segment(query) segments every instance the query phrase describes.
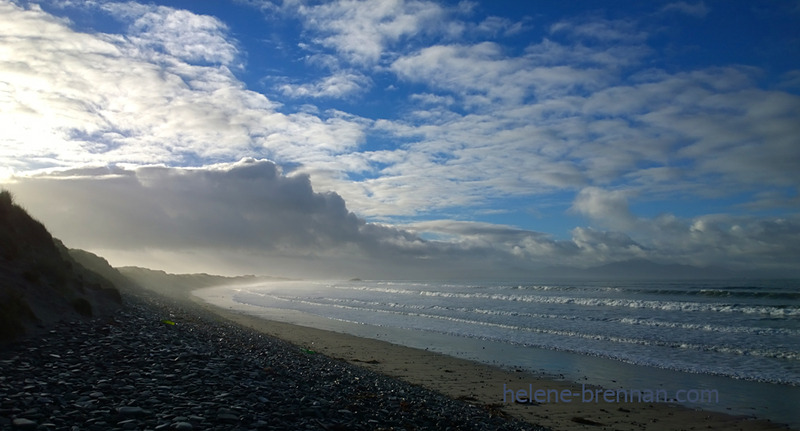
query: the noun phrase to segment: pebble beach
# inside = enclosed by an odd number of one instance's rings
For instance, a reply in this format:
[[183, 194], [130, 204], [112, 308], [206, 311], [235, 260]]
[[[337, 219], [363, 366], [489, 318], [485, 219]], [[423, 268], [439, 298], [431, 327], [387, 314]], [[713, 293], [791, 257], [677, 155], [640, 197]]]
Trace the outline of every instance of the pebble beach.
[[511, 418], [490, 407], [466, 403], [303, 348], [223, 320], [193, 305], [127, 298], [125, 306], [112, 317], [64, 322], [46, 332], [0, 349], [0, 429], [81, 430], [306, 430], [416, 430], [420, 429], [485, 430], [520, 430], [543, 429]]

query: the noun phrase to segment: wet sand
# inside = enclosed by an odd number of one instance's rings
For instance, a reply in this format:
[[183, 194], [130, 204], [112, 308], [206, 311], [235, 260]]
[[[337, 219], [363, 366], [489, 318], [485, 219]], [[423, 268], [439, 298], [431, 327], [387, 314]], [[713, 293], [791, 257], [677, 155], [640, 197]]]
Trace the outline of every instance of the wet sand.
[[[215, 306], [192, 294], [192, 299], [206, 309], [226, 319], [324, 355], [362, 366], [380, 373], [437, 391], [449, 397], [487, 406], [528, 422], [558, 430], [572, 429], [603, 430], [765, 430], [788, 429], [787, 426], [764, 420], [693, 409], [673, 404], [649, 402], [618, 402], [615, 396], [610, 396], [611, 402], [605, 402], [605, 392], [595, 387], [583, 387], [578, 383], [546, 378], [535, 374], [512, 371], [446, 355], [338, 332], [290, 324], [233, 310], [234, 304], [229, 296], [222, 295], [214, 297]], [[555, 400], [556, 394], [574, 394], [573, 398], [561, 396], [559, 401]], [[590, 394], [584, 391], [591, 391], [593, 402], [584, 402]], [[532, 397], [544, 402], [530, 402]]]

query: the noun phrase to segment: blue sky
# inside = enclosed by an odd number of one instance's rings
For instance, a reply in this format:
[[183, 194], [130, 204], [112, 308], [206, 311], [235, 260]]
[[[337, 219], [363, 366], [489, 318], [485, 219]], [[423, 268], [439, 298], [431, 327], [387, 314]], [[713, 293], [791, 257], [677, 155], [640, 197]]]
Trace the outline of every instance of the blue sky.
[[800, 2], [694, 1], [628, 2], [333, 1], [327, 2], [246, 0], [211, 2], [180, 1], [147, 3], [90, 0], [40, 2], [0, 1], [0, 182], [69, 245], [99, 252], [118, 265], [137, 264], [177, 271], [268, 272], [342, 274], [453, 276], [470, 272], [503, 274], [553, 265], [591, 266], [639, 257], [667, 263], [792, 270], [800, 259]]

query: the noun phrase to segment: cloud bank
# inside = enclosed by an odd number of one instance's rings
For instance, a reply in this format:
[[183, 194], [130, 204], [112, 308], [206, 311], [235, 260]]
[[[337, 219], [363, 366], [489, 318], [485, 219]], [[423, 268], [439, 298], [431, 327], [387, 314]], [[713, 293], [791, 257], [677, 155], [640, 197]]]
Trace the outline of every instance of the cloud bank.
[[[547, 265], [590, 265], [641, 257], [666, 262], [796, 269], [800, 172], [798, 64], [773, 69], [769, 61], [688, 61], [669, 44], [722, 12], [703, 2], [660, 3], [641, 13], [534, 14], [500, 16], [481, 3], [341, 0], [317, 4], [249, 0], [231, 4], [239, 13], [261, 11], [266, 27], [287, 29], [286, 35], [251, 34], [230, 15], [133, 2], [34, 3], [0, 1], [0, 180], [72, 246], [108, 251], [125, 259], [182, 260], [185, 267], [218, 261], [223, 268], [257, 268], [269, 259], [277, 269], [313, 262], [320, 271], [349, 267], [403, 275], [404, 264], [420, 274], [521, 273]], [[278, 41], [265, 62], [251, 39]], [[766, 10], [771, 26], [790, 11]]]
[[306, 174], [285, 175], [275, 163], [266, 160], [244, 159], [238, 162], [195, 168], [180, 168], [159, 166], [86, 168], [16, 179], [8, 185], [26, 207], [43, 220], [55, 235], [74, 247], [101, 251], [112, 260], [138, 252], [149, 257], [145, 260], [150, 266], [166, 256], [191, 256], [191, 262], [183, 262], [183, 270], [233, 272], [244, 269], [237, 265], [258, 261], [259, 271], [299, 277], [334, 273], [342, 276], [390, 274], [395, 277], [500, 277], [529, 276], [545, 266], [564, 265], [587, 266], [635, 258], [645, 258], [709, 265], [726, 258], [731, 267], [742, 267], [756, 263], [776, 268], [787, 268], [800, 253], [800, 219], [758, 219], [710, 215], [688, 220], [666, 215], [655, 219], [639, 219], [630, 214], [623, 196], [594, 189], [581, 192], [573, 208], [599, 220], [625, 221], [631, 225], [615, 227], [646, 234], [636, 240], [621, 231], [576, 227], [568, 240], [556, 240], [548, 234], [496, 224], [447, 220], [433, 220], [398, 226], [370, 223], [348, 210], [344, 200], [334, 192], [315, 193]]

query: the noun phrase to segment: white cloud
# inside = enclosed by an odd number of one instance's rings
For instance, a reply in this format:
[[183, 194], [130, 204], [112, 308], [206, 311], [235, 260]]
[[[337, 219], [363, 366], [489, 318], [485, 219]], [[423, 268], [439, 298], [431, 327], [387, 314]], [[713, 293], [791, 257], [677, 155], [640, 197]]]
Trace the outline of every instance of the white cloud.
[[579, 40], [584, 39], [609, 43], [615, 43], [632, 44], [644, 41], [648, 37], [647, 33], [638, 28], [638, 24], [633, 20], [611, 20], [594, 17], [577, 20], [563, 20], [550, 26], [550, 33], [555, 34], [562, 33]]
[[[526, 79], [513, 80], [517, 76], [533, 76], [523, 59], [506, 57], [495, 44], [479, 46], [436, 46], [396, 61], [395, 68], [402, 76], [435, 85], [467, 100], [486, 100], [487, 112], [475, 108], [470, 114], [458, 114], [438, 106], [419, 112], [408, 123], [380, 126], [415, 142], [406, 146], [417, 155], [384, 170], [384, 175], [433, 175], [449, 193], [475, 197], [472, 203], [481, 203], [480, 196], [540, 194], [564, 187], [578, 189], [588, 185], [606, 185], [621, 178], [631, 179], [628, 187], [643, 195], [656, 192], [662, 197], [727, 195], [732, 190], [790, 186], [800, 181], [791, 161], [800, 159], [800, 148], [793, 143], [800, 132], [794, 118], [800, 117], [800, 98], [787, 93], [761, 90], [754, 85], [756, 70], [741, 68], [723, 68], [673, 74], [651, 72], [634, 78], [632, 84], [613, 83], [584, 94], [583, 90], [564, 88], [563, 93], [523, 103], [519, 97], [532, 86]], [[533, 85], [559, 86], [555, 79], [549, 83], [547, 73]], [[704, 186], [711, 178], [716, 187], [710, 189]], [[571, 56], [555, 55], [569, 64]], [[447, 206], [449, 198], [435, 201]]]
[[710, 8], [702, 1], [695, 4], [690, 4], [683, 1], [668, 4], [661, 8], [661, 12], [677, 12], [698, 18], [703, 18], [710, 12]]
[[606, 46], [587, 46], [581, 43], [569, 45], [561, 43], [545, 38], [539, 43], [527, 46], [525, 58], [531, 61], [532, 65], [541, 66], [563, 65], [568, 64], [587, 68], [598, 67], [622, 67], [635, 65], [652, 53], [651, 49], [641, 44], [610, 44]]
[[688, 219], [681, 219], [667, 215], [649, 221], [651, 229], [659, 234], [652, 239], [653, 247], [661, 254], [683, 263], [690, 262], [702, 264], [712, 264], [742, 268], [776, 268], [795, 269], [800, 249], [797, 244], [800, 239], [800, 220], [796, 216], [788, 217], [765, 217], [720, 215], [706, 215]]
[[591, 223], [610, 229], [605, 231], [577, 227], [573, 231], [573, 241], [588, 255], [597, 253], [596, 259], [613, 256], [613, 261], [628, 258], [642, 258], [696, 265], [715, 265], [742, 269], [759, 268], [795, 269], [800, 250], [797, 241], [800, 237], [800, 220], [797, 216], [779, 217], [736, 216], [724, 214], [709, 214], [693, 217], [683, 218], [667, 213], [652, 218], [638, 217], [630, 211], [625, 193], [620, 191], [610, 191], [593, 187], [582, 190], [576, 197], [572, 210], [585, 215]]
[[101, 5], [103, 9], [125, 20], [131, 20], [128, 37], [139, 49], [151, 49], [162, 50], [167, 54], [188, 62], [204, 61], [210, 63], [232, 64], [239, 54], [238, 50], [227, 36], [227, 26], [215, 17], [195, 14], [186, 10], [180, 10], [162, 6], [146, 5], [135, 3], [115, 3], [109, 2]]
[[798, 183], [800, 177], [788, 161], [800, 158], [800, 149], [793, 138], [800, 132], [800, 127], [792, 119], [800, 115], [800, 97], [786, 93], [760, 90], [750, 83], [748, 74], [736, 69], [722, 69], [676, 75], [659, 81], [641, 85], [637, 91], [649, 95], [647, 110], [634, 118], [654, 134], [661, 134], [681, 147], [675, 156], [693, 161], [696, 175], [718, 175], [731, 186], [758, 185], [785, 186]]
[[421, 103], [423, 105], [445, 105], [447, 106], [452, 105], [456, 102], [452, 96], [445, 96], [428, 93], [422, 93], [420, 94], [414, 94], [410, 96], [411, 100]]
[[[130, 37], [106, 34], [87, 34], [74, 31], [64, 23], [37, 9], [26, 10], [9, 3], [2, 3], [0, 34], [4, 41], [0, 57], [0, 102], [4, 114], [0, 120], [0, 156], [18, 172], [41, 168], [79, 166], [86, 163], [173, 163], [190, 165], [260, 155], [298, 162], [322, 159], [355, 148], [363, 136], [364, 122], [351, 116], [329, 111], [323, 118], [305, 113], [285, 114], [276, 111], [280, 106], [259, 93], [247, 90], [223, 64], [230, 61], [235, 52], [233, 45], [219, 41], [223, 30], [215, 20], [195, 16], [200, 23], [191, 27], [190, 38], [200, 45], [188, 43], [181, 48], [165, 46], [163, 51], [142, 48], [172, 40], [175, 10], [167, 8], [125, 6], [126, 13], [140, 12], [147, 16], [147, 30]], [[206, 39], [213, 41], [206, 51], [197, 51]], [[191, 18], [187, 12], [181, 12], [181, 18]], [[206, 30], [208, 38], [200, 36]]]
[[356, 72], [340, 72], [324, 78], [314, 83], [298, 84], [284, 84], [278, 86], [278, 90], [286, 96], [297, 98], [305, 97], [316, 98], [344, 98], [362, 93], [370, 86], [371, 80], [364, 75]]
[[391, 69], [403, 79], [415, 82], [422, 82], [430, 86], [452, 92], [461, 98], [468, 108], [478, 108], [495, 107], [497, 103], [517, 105], [536, 99], [540, 100], [568, 94], [577, 89], [589, 89], [597, 87], [605, 79], [602, 71], [577, 69], [566, 65], [538, 67], [527, 59], [519, 57], [510, 57], [505, 54], [502, 47], [495, 43], [484, 42], [476, 45], [438, 45], [425, 48], [414, 54], [399, 58], [391, 65]]
[[318, 35], [315, 42], [333, 49], [353, 64], [370, 65], [376, 64], [385, 52], [386, 47], [407, 38], [412, 38], [421, 33], [440, 31], [446, 11], [438, 3], [419, 1], [389, 0], [370, 1], [354, 0], [340, 0], [319, 5], [299, 7], [299, 12], [305, 21], [305, 27]]
[[[457, 255], [454, 250], [480, 256], [495, 263], [504, 261], [510, 265], [561, 265], [585, 267], [633, 259], [650, 259], [657, 262], [689, 264], [703, 266], [714, 265], [738, 269], [763, 268], [781, 270], [797, 270], [796, 261], [799, 256], [800, 221], [797, 217], [787, 218], [761, 218], [746, 216], [709, 215], [691, 218], [681, 218], [666, 214], [653, 218], [636, 218], [634, 228], [625, 232], [618, 230], [600, 230], [589, 227], [576, 227], [571, 232], [571, 238], [563, 240], [554, 239], [545, 234], [507, 226], [484, 223], [441, 220], [414, 223], [404, 227], [415, 233], [438, 238], [448, 244], [452, 254]], [[603, 217], [620, 211], [612, 206], [609, 213], [602, 213]]]
[[[78, 169], [30, 177], [17, 177], [8, 185], [32, 211], [39, 213], [57, 235], [77, 246], [112, 248], [154, 248], [159, 249], [208, 248], [281, 250], [300, 255], [329, 251], [335, 246], [351, 243], [365, 245], [370, 241], [360, 233], [366, 223], [348, 211], [343, 200], [335, 193], [315, 193], [307, 176], [297, 174], [287, 178], [274, 163], [263, 160], [244, 159], [239, 162], [206, 166], [202, 168], [174, 168], [159, 166], [144, 166], [131, 169], [113, 166], [105, 168]], [[83, 221], [74, 225], [73, 217]]]
[[648, 257], [648, 254], [642, 245], [630, 238], [627, 234], [617, 231], [599, 231], [589, 228], [576, 227], [572, 231], [572, 240], [584, 256], [584, 260], [592, 264], [626, 260]]
[[597, 221], [601, 221], [608, 226], [620, 231], [629, 230], [635, 220], [628, 207], [628, 200], [625, 192], [604, 190], [596, 187], [588, 187], [583, 189], [578, 193], [570, 210], [577, 212]]

